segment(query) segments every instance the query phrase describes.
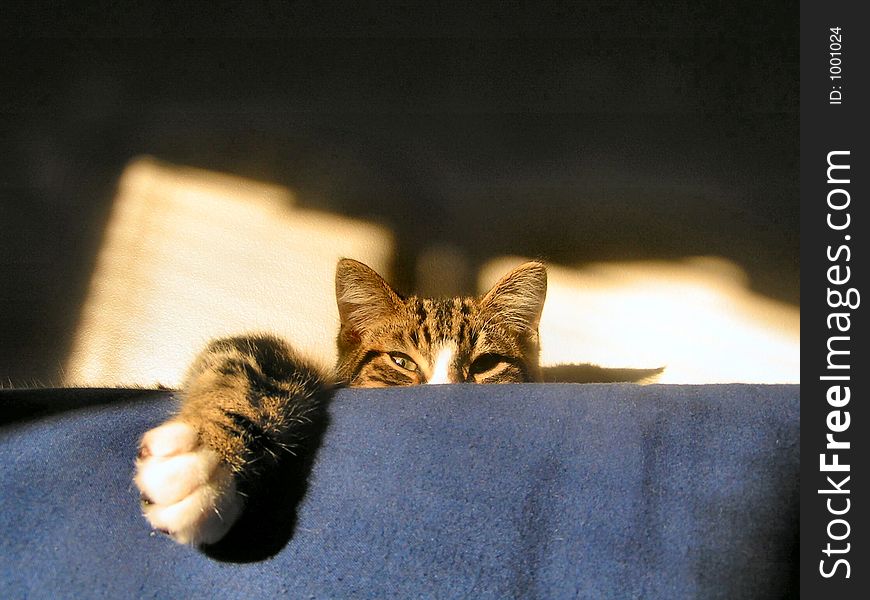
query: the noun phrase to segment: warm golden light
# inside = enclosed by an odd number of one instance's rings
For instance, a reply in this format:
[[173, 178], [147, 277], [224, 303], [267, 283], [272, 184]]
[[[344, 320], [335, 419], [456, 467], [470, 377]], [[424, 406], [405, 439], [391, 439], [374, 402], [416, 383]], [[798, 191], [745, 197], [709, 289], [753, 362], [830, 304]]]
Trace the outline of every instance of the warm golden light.
[[295, 346], [330, 366], [334, 361], [338, 318], [334, 300], [334, 267], [340, 256], [354, 256], [387, 274], [392, 248], [391, 234], [384, 228], [369, 223], [294, 208], [292, 194], [285, 188], [207, 171], [169, 166], [147, 157], [131, 162], [122, 177], [66, 370], [66, 384], [93, 385], [177, 385], [194, 354], [212, 337], [267, 330], [293, 340]]
[[[374, 224], [296, 208], [290, 191], [282, 187], [210, 172], [167, 165], [147, 157], [134, 160], [123, 174], [66, 370], [67, 385], [178, 385], [193, 356], [213, 337], [265, 330], [280, 335], [326, 366], [334, 363], [338, 317], [334, 299], [334, 268], [342, 256], [360, 259], [387, 277], [393, 246], [391, 232]], [[654, 381], [673, 383], [755, 382], [780, 383], [799, 382], [800, 334], [799, 309], [752, 293], [741, 269], [721, 258], [699, 258], [673, 262], [609, 263], [576, 269], [549, 264], [549, 288], [541, 324], [543, 366], [586, 363], [614, 369], [665, 369]], [[482, 290], [524, 259], [505, 258], [489, 262], [480, 275]], [[463, 264], [461, 255], [452, 250], [420, 255], [423, 274], [443, 273], [428, 263]]]
[[[550, 265], [548, 294], [541, 322], [542, 364], [546, 366], [571, 363], [589, 363], [612, 368], [666, 368], [654, 381], [665, 383], [782, 383], [799, 382], [800, 342], [800, 317], [798, 308], [765, 298], [748, 290], [745, 274], [730, 262], [716, 258], [698, 258], [675, 262], [609, 263], [574, 269]], [[507, 269], [523, 259], [499, 259], [488, 264], [481, 276], [481, 289], [485, 289]]]

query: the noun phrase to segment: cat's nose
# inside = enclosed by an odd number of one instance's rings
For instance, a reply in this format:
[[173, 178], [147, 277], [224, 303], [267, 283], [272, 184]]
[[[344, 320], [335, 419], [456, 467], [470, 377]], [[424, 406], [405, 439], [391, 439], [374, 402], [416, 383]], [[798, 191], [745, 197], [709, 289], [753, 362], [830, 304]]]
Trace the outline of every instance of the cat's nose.
[[467, 380], [459, 369], [451, 369], [447, 374], [435, 375], [427, 379], [424, 383], [430, 385], [463, 383]]
[[438, 384], [455, 383], [459, 381], [458, 377], [459, 375], [455, 362], [456, 348], [451, 344], [446, 344], [434, 353], [434, 360], [432, 360], [432, 370], [431, 375], [426, 382], [429, 384]]

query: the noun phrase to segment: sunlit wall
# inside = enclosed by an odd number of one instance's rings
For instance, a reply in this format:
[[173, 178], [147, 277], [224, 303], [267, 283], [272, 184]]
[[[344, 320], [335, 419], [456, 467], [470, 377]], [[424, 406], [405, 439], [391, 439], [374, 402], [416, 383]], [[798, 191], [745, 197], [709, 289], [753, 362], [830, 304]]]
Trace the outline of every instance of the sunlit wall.
[[334, 300], [334, 265], [341, 256], [356, 256], [387, 274], [392, 245], [390, 232], [374, 224], [295, 208], [292, 193], [284, 188], [202, 170], [166, 165], [148, 157], [133, 161], [123, 173], [65, 373], [65, 383], [83, 385], [177, 385], [194, 354], [212, 337], [264, 330], [282, 335], [325, 364], [331, 364], [335, 358], [334, 339], [338, 323]]
[[[551, 264], [547, 298], [540, 327], [543, 365], [589, 363], [609, 368], [664, 369], [653, 381], [663, 383], [726, 383], [735, 382], [780, 383], [799, 382], [800, 342], [800, 315], [796, 307], [768, 299], [751, 291], [744, 273], [734, 264], [720, 258], [700, 257], [678, 261], [649, 261], [590, 265], [578, 270]], [[491, 262], [481, 275], [481, 289], [487, 288], [502, 272], [521, 259], [503, 259]]]
[[[394, 236], [386, 228], [364, 221], [300, 209], [287, 188], [206, 171], [174, 166], [146, 157], [131, 162], [123, 174], [66, 369], [67, 385], [177, 385], [194, 354], [212, 337], [255, 331], [277, 332], [326, 366], [335, 360], [334, 338], [339, 324], [334, 299], [334, 266], [343, 255], [364, 261], [389, 278]], [[725, 259], [707, 257], [674, 261], [615, 263], [582, 266], [549, 265], [549, 288], [541, 325], [543, 365], [594, 364], [607, 369], [664, 369], [649, 381], [675, 383], [759, 382], [799, 382], [799, 309], [753, 293], [742, 270]], [[486, 263], [479, 276], [481, 292], [523, 258], [504, 257]], [[439, 269], [428, 266], [427, 288], [436, 288]]]

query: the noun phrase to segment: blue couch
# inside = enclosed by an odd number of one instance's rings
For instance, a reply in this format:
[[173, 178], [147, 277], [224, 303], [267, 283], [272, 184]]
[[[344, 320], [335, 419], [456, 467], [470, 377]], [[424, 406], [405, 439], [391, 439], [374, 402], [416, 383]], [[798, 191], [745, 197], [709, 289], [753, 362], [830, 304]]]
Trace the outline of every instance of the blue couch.
[[169, 391], [127, 390], [0, 391], [0, 485], [0, 598], [191, 598], [289, 597], [294, 598], [776, 598], [797, 596], [799, 452], [799, 387], [787, 385], [640, 386], [629, 384], [531, 384], [500, 386], [424, 386], [412, 389], [341, 390], [329, 405], [329, 421], [309, 469], [297, 465], [256, 501], [224, 543], [202, 551], [178, 545], [152, 530], [140, 516], [138, 495], [131, 479], [139, 435], [171, 414], [174, 404]]

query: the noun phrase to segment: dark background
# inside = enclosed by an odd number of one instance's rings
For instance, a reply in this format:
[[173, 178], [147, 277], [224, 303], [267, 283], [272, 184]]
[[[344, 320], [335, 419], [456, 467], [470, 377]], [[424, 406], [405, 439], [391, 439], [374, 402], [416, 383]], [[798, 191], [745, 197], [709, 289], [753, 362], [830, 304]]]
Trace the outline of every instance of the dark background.
[[167, 12], [133, 3], [93, 3], [83, 12], [72, 3], [4, 7], [0, 75], [0, 372], [4, 384], [57, 383], [89, 280], [118, 177], [129, 159], [144, 153], [172, 162], [285, 184], [296, 192], [300, 205], [383, 222], [397, 234], [394, 271], [400, 288], [414, 287], [416, 261], [426, 248], [448, 246], [465, 256], [470, 267], [460, 286], [470, 292], [477, 265], [503, 254], [536, 256], [577, 267], [587, 262], [714, 255], [731, 259], [747, 271], [753, 289], [778, 300], [799, 304], [798, 131], [798, 3], [678, 2], [439, 4], [380, 3], [366, 9], [343, 3], [270, 2], [189, 4]]

